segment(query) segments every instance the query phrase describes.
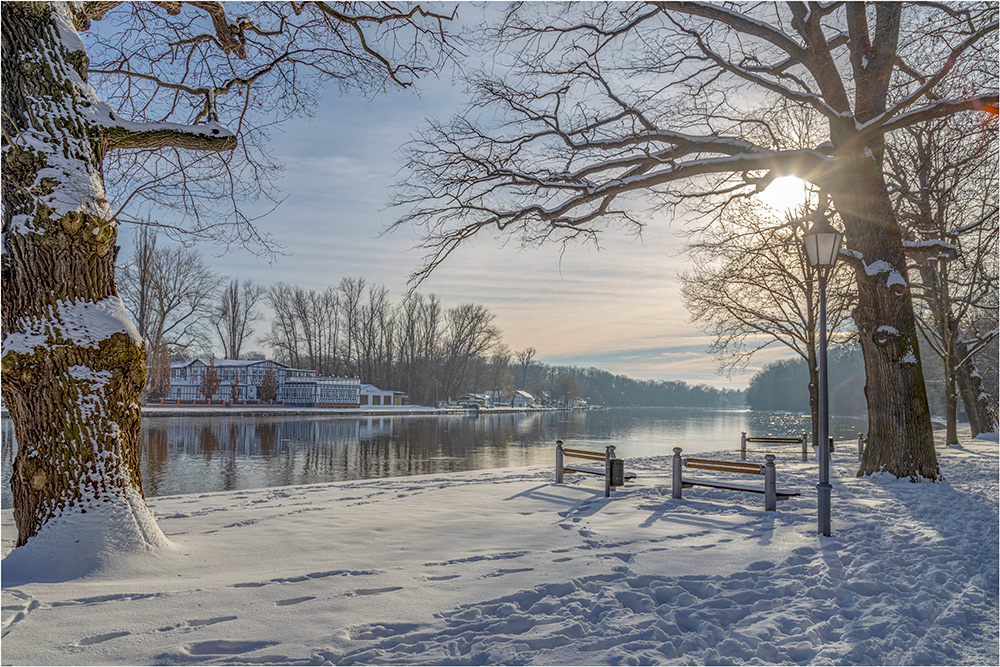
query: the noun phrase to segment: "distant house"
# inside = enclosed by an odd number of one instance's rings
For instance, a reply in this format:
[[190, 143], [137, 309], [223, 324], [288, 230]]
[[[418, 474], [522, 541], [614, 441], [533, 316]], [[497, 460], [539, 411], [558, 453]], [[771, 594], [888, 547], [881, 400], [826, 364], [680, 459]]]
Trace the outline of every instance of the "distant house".
[[487, 407], [491, 404], [489, 396], [485, 394], [478, 394], [468, 393], [459, 397], [457, 401], [460, 404], [472, 404], [483, 407]]
[[530, 393], [520, 390], [516, 390], [513, 394], [511, 400], [511, 406], [516, 408], [523, 407], [529, 407], [535, 405], [535, 398]]
[[360, 384], [360, 406], [391, 406], [395, 405], [399, 406], [408, 404], [408, 396], [402, 392], [390, 390], [384, 390], [370, 384]]
[[231, 401], [233, 384], [237, 385], [236, 402], [255, 402], [259, 400], [260, 390], [269, 365], [273, 370], [277, 384], [277, 401], [287, 405], [321, 407], [358, 407], [360, 402], [360, 381], [355, 378], [318, 377], [315, 370], [293, 368], [283, 363], [265, 360], [195, 359], [195, 360], [171, 363], [171, 378], [169, 391], [164, 400], [185, 402], [202, 401], [201, 386], [208, 368], [213, 362], [221, 383], [212, 400], [217, 401]]

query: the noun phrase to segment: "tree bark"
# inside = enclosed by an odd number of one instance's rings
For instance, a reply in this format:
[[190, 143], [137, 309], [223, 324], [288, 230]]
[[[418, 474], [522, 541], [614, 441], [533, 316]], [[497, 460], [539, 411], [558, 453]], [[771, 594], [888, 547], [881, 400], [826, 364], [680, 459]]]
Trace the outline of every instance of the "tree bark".
[[75, 530], [85, 522], [98, 521], [103, 545], [151, 547], [167, 545], [142, 497], [137, 445], [140, 428], [139, 396], [145, 382], [145, 352], [141, 338], [126, 314], [115, 285], [116, 225], [104, 196], [101, 162], [104, 143], [80, 111], [97, 100], [86, 81], [87, 56], [73, 28], [67, 3], [6, 3], [2, 15], [3, 207], [4, 253], [2, 263], [3, 396], [11, 414], [18, 446], [11, 479], [19, 548], [44, 530]]
[[855, 273], [858, 291], [858, 304], [853, 314], [864, 359], [869, 422], [868, 442], [858, 476], [886, 472], [902, 477], [936, 479], [940, 478], [917, 339], [917, 331], [900, 232], [876, 158], [867, 150], [845, 150], [838, 154], [844, 175], [830, 191], [844, 224], [849, 247], [862, 261]]
[[960, 337], [956, 337], [955, 344], [956, 357], [962, 360], [956, 367], [956, 379], [959, 393], [969, 420], [972, 439], [983, 433], [995, 433], [998, 429], [998, 419], [996, 399], [987, 392], [976, 366], [974, 358]]

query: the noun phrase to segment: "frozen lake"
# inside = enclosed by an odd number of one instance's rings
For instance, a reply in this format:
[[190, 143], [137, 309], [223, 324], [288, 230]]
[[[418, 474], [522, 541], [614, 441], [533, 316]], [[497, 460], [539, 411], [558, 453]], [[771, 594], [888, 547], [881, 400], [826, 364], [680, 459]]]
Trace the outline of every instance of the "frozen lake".
[[[232, 490], [542, 464], [554, 465], [554, 442], [560, 438], [569, 446], [602, 447], [614, 443], [619, 457], [668, 455], [676, 445], [690, 453], [739, 448], [741, 431], [751, 436], [795, 436], [809, 429], [808, 416], [739, 410], [698, 410], [683, 408], [617, 408], [591, 411], [514, 413], [472, 416], [387, 416], [383, 417], [311, 416], [144, 416], [140, 455], [144, 490], [147, 497]], [[2, 419], [2, 500], [4, 508], [11, 505], [9, 482], [15, 445], [11, 420]], [[839, 440], [856, 440], [857, 434], [866, 430], [866, 420], [853, 417], [833, 417], [830, 433]]]

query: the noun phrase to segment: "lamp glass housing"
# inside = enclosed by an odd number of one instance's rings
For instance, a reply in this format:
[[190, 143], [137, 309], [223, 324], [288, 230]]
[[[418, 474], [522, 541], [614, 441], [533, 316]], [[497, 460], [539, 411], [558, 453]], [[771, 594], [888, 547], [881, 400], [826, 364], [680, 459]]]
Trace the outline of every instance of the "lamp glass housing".
[[811, 227], [803, 236], [803, 243], [810, 265], [817, 269], [834, 267], [842, 243], [843, 235], [830, 225], [826, 220], [822, 220]]

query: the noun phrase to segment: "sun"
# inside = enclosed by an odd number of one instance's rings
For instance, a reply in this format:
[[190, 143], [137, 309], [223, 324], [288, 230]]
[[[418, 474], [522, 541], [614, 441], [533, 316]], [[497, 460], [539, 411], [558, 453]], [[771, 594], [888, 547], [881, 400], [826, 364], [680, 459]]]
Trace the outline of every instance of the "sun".
[[779, 214], [789, 213], [802, 206], [806, 201], [808, 184], [803, 180], [795, 176], [785, 176], [777, 178], [762, 192], [757, 195], [764, 204]]

